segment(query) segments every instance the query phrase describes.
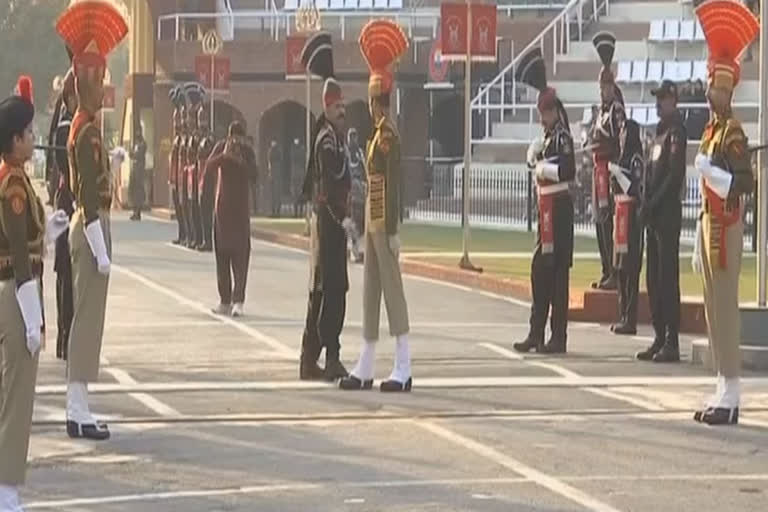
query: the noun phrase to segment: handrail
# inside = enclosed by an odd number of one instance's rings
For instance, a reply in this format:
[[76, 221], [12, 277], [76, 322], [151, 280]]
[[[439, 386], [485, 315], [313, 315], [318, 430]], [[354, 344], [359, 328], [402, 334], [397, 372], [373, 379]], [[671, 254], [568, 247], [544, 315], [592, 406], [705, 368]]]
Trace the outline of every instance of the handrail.
[[[481, 87], [477, 94], [472, 100], [472, 105], [478, 104], [483, 96], [489, 93], [490, 89], [502, 81], [505, 75], [515, 68], [523, 56], [529, 51], [537, 45], [543, 46], [544, 37], [552, 30], [555, 41], [553, 52], [557, 53], [557, 32], [556, 28], [558, 23], [565, 25], [565, 31], [569, 34], [566, 38], [566, 45], [569, 44], [570, 27], [568, 23], [563, 23], [574, 6], [582, 7], [588, 0], [570, 0], [560, 13], [552, 19], [540, 33], [499, 72], [493, 80]], [[605, 4], [607, 9], [608, 0], [606, 0]], [[594, 4], [596, 7], [597, 1], [595, 0]]]
[[[158, 17], [157, 22], [157, 39], [162, 41], [162, 25], [167, 22], [174, 22], [175, 30], [175, 40], [179, 40], [181, 20], [216, 20], [226, 17], [233, 20], [254, 19], [267, 19], [273, 24], [275, 39], [279, 37], [280, 28], [284, 26], [287, 34], [292, 30], [290, 21], [296, 14], [296, 10], [278, 9], [272, 1], [272, 8], [260, 9], [238, 9], [231, 12], [175, 13], [165, 14]], [[347, 18], [359, 18], [384, 17], [409, 20], [408, 27], [409, 37], [412, 37], [413, 20], [432, 20], [432, 36], [437, 38], [440, 11], [439, 7], [420, 7], [418, 8], [388, 9], [325, 9], [321, 10], [321, 15], [325, 18], [335, 18], [343, 20]], [[519, 11], [544, 10], [562, 8], [565, 4], [560, 1], [554, 0], [550, 2], [542, 1], [520, 5], [497, 5], [497, 10], [509, 16], [512, 12]], [[344, 37], [344, 25], [342, 24], [342, 40]], [[569, 0], [573, 3], [586, 0]]]

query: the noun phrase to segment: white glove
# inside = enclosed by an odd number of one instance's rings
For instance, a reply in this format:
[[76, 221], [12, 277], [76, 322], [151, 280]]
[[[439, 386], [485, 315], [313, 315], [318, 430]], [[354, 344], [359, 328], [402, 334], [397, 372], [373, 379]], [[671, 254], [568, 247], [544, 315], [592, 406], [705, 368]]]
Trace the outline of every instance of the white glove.
[[543, 149], [543, 140], [540, 138], [535, 138], [531, 143], [528, 148], [527, 152], [526, 161], [529, 167], [531, 168], [535, 167], [538, 160], [538, 156]]
[[341, 225], [343, 229], [347, 232], [349, 232], [353, 227], [353, 222], [351, 218], [349, 217], [345, 217], [342, 221]]
[[695, 167], [699, 170], [706, 181], [707, 186], [712, 190], [722, 199], [726, 199], [730, 190], [733, 177], [731, 173], [717, 166], [711, 164], [710, 158], [706, 155], [699, 153], [695, 160]]
[[55, 242], [68, 227], [69, 225], [69, 218], [67, 214], [64, 210], [60, 209], [56, 211], [48, 218], [45, 233], [46, 241], [46, 245]]
[[38, 281], [36, 279], [32, 279], [21, 285], [16, 291], [16, 296], [25, 326], [26, 330], [26, 342], [28, 350], [33, 358], [40, 349], [42, 341], [42, 311]]
[[395, 255], [399, 255], [400, 247], [401, 247], [399, 235], [395, 234], [396, 235], [390, 235], [388, 238], [389, 245], [390, 249]]
[[86, 226], [85, 234], [93, 254], [96, 259], [98, 270], [98, 272], [104, 275], [109, 275], [111, 262], [108, 256], [100, 220], [96, 219]]
[[702, 225], [700, 220], [697, 220], [696, 226], [696, 230], [694, 248], [691, 261], [692, 269], [695, 274], [701, 274], [702, 270], [702, 257], [701, 253], [702, 247]]
[[623, 168], [611, 162], [608, 164], [608, 168], [611, 173], [615, 178], [625, 194], [628, 192], [631, 186], [631, 181], [626, 175]]
[[539, 179], [545, 179], [551, 181], [559, 182], [559, 166], [557, 163], [553, 163], [542, 160], [535, 164], [535, 169], [536, 177]]

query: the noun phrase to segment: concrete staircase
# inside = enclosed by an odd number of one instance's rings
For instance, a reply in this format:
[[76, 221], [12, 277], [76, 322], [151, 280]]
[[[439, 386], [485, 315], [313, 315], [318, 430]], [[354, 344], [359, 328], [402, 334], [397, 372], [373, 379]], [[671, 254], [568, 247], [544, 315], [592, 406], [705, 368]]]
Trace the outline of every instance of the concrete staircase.
[[[601, 66], [591, 41], [592, 36], [598, 31], [607, 30], [616, 34], [618, 39], [615, 57], [616, 67], [619, 61], [702, 61], [706, 59], [706, 43], [702, 41], [648, 41], [652, 21], [662, 19], [695, 20], [691, 6], [677, 1], [654, 1], [628, 0], [611, 4], [609, 14], [585, 29], [583, 41], [572, 41], [568, 53], [558, 58], [557, 71], [550, 79], [552, 86], [556, 88], [561, 99], [567, 104], [599, 104], [599, 93], [597, 78]], [[524, 111], [524, 116], [505, 114], [503, 122], [492, 123], [491, 138], [527, 140], [539, 131], [536, 114], [532, 115], [533, 123], [529, 122], [529, 115]], [[754, 55], [752, 59], [746, 57], [742, 63], [742, 79], [735, 93], [734, 102], [752, 104], [759, 95], [758, 69], [757, 56], [759, 49], [756, 43], [753, 48]], [[620, 83], [627, 104], [637, 103], [651, 106], [654, 102], [649, 92], [655, 84], [648, 82]], [[754, 141], [757, 136], [757, 108], [746, 108], [739, 113], [748, 136]], [[573, 134], [578, 138], [584, 107], [568, 109]], [[532, 93], [528, 100], [534, 101]]]

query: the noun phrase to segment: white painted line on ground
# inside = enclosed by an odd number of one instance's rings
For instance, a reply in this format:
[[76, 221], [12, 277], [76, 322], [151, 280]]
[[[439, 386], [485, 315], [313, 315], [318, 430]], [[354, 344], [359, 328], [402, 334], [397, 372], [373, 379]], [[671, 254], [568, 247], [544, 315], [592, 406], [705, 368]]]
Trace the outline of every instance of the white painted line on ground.
[[[307, 492], [329, 488], [352, 489], [389, 489], [423, 487], [438, 487], [492, 485], [512, 485], [532, 483], [528, 477], [511, 478], [444, 479], [426, 480], [403, 480], [356, 482], [302, 483], [303, 482], [204, 490], [195, 490], [121, 495], [32, 502], [24, 506], [29, 509], [52, 509], [66, 507], [128, 503], [169, 501], [193, 498], [208, 498], [220, 496], [299, 492]], [[673, 475], [646, 475], [564, 476], [554, 477], [561, 481], [585, 482], [616, 481], [735, 481], [768, 481], [768, 474], [707, 474]]]
[[570, 500], [594, 512], [621, 512], [616, 508], [601, 501], [553, 476], [540, 471], [491, 447], [469, 438], [437, 424], [423, 421], [414, 421], [413, 424], [453, 444], [478, 455], [531, 480], [540, 486], [552, 492]]
[[276, 339], [231, 318], [214, 314], [210, 309], [203, 304], [190, 299], [157, 282], [121, 266], [113, 264], [112, 269], [117, 272], [132, 278], [150, 288], [175, 300], [179, 303], [187, 306], [224, 324], [239, 330], [253, 339], [262, 343], [288, 357], [297, 358], [297, 352]]
[[502, 356], [508, 359], [514, 360], [523, 361], [524, 359], [523, 355], [507, 349], [495, 344], [491, 343], [480, 343], [479, 346], [485, 348]]
[[[714, 377], [692, 376], [594, 376], [572, 377], [426, 377], [418, 379], [418, 389], [444, 389], [521, 388], [567, 388], [590, 387], [608, 388], [621, 387], [693, 387], [712, 386], [716, 383]], [[333, 383], [305, 381], [278, 380], [276, 381], [207, 381], [191, 382], [187, 381], [167, 382], [139, 383], [132, 385], [108, 383], [96, 383], [89, 386], [89, 392], [93, 394], [118, 393], [158, 393], [212, 391], [292, 391], [337, 390]], [[66, 385], [62, 384], [37, 385], [36, 392], [40, 396], [60, 395], [66, 393]], [[749, 377], [741, 379], [744, 385], [768, 386], [768, 377]]]
[[492, 343], [481, 343], [480, 346], [512, 360], [518, 360], [523, 361], [526, 365], [545, 369], [549, 370], [563, 377], [574, 379], [582, 379], [583, 377], [579, 374], [559, 365], [528, 359], [521, 354]]
[[666, 410], [665, 408], [660, 405], [641, 398], [632, 397], [621, 394], [621, 393], [605, 389], [601, 389], [593, 387], [582, 388], [585, 391], [607, 398], [624, 402], [649, 411], [662, 412]]
[[[141, 320], [132, 322], [109, 322], [106, 327], [112, 329], [125, 328], [129, 327], [135, 329], [201, 327], [222, 325], [219, 321], [207, 321], [185, 320], [148, 322]], [[529, 322], [468, 322], [418, 321], [410, 323], [411, 328], [506, 328], [517, 328], [528, 327]], [[255, 327], [304, 327], [305, 321], [301, 320], [243, 320], [239, 323]], [[344, 327], [362, 327], [362, 321], [345, 320]]]
[[[179, 411], [150, 395], [145, 393], [131, 393], [128, 395], [152, 411], [163, 417], [173, 417], [182, 415]], [[130, 376], [127, 372], [121, 369], [112, 367], [104, 368], [104, 372], [113, 376], [119, 384], [134, 385], [138, 382]]]
[[[559, 365], [526, 359], [517, 353], [491, 343], [482, 343], [481, 346], [510, 359], [523, 361], [527, 365], [542, 368], [552, 371], [564, 377], [579, 380], [584, 378], [583, 376]], [[650, 411], [664, 411], [665, 409], [658, 404], [634, 397], [629, 397], [613, 391], [598, 388], [589, 386], [579, 388], [579, 389], [606, 398], [622, 401]]]

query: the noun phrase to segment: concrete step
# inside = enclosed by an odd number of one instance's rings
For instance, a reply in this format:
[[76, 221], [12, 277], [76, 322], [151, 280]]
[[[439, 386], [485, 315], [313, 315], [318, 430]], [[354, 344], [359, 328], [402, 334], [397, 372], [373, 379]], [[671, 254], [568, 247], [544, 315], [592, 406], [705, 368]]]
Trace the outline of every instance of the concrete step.
[[[615, 56], [615, 61], [628, 60], [638, 60], [648, 58], [658, 60], [697, 60], [706, 59], [707, 53], [706, 44], [700, 41], [694, 42], [663, 43], [649, 42], [642, 40], [622, 40], [617, 41]], [[591, 40], [571, 42], [570, 50], [568, 54], [559, 57], [559, 62], [592, 62], [599, 63], [599, 59]]]
[[[594, 79], [588, 87], [588, 82], [581, 80], [553, 80], [550, 85], [557, 90], [559, 96], [564, 103], [599, 103], [599, 90]], [[755, 103], [759, 95], [759, 80], [745, 80], [740, 82], [734, 93], [734, 101], [738, 103]], [[649, 92], [651, 85], [647, 84], [643, 87], [639, 84], [622, 84], [622, 91], [624, 92], [625, 102], [632, 103], [650, 102], [650, 96]]]
[[608, 16], [601, 18], [601, 22], [611, 23], [630, 22], [649, 22], [655, 19], [690, 18], [692, 12], [689, 6], [686, 6], [677, 1], [656, 1], [652, 2], [628, 2], [610, 3]]
[[[750, 345], [741, 344], [741, 348], [742, 362], [743, 368], [755, 371], [768, 371], [768, 346]], [[712, 364], [708, 338], [693, 340], [692, 347], [692, 363], [702, 365], [708, 369], [712, 369]]]

